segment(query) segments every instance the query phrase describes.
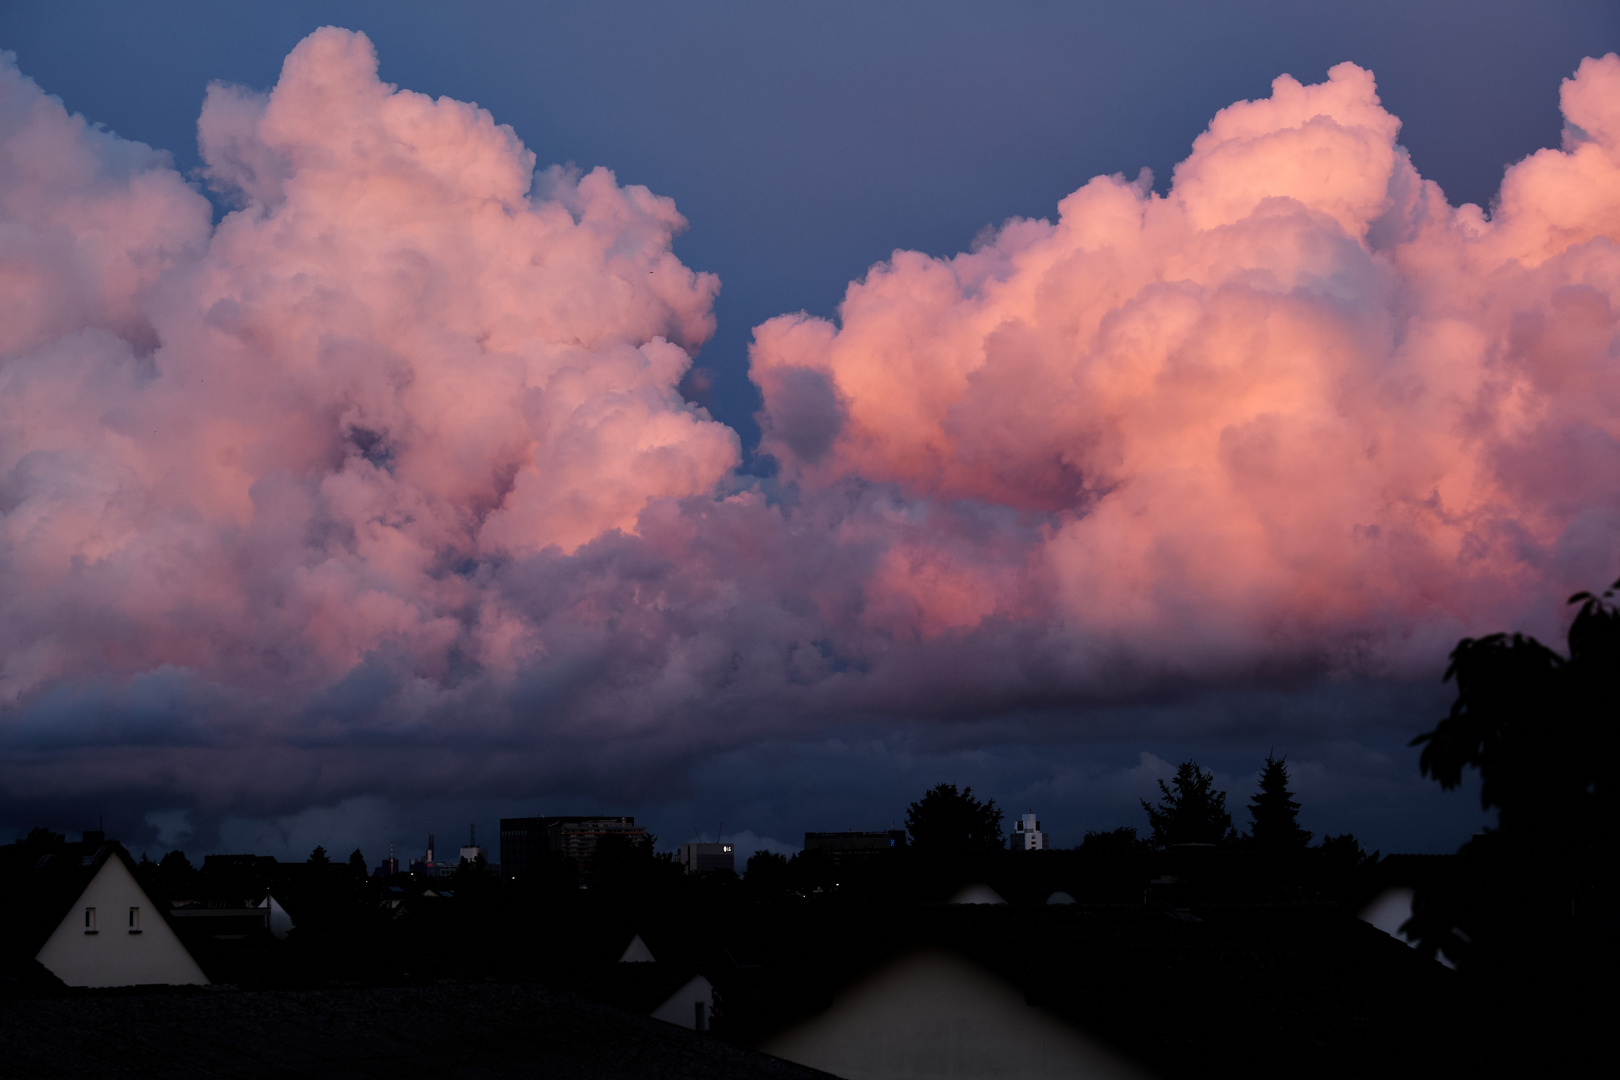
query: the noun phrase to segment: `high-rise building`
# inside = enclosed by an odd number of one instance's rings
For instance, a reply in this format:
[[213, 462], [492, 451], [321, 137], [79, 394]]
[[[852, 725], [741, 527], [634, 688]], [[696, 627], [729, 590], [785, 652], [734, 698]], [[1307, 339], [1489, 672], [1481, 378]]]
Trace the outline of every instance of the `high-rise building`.
[[427, 838], [427, 845], [423, 858], [411, 860], [408, 871], [413, 875], [432, 877], [442, 877], [450, 875], [457, 867], [457, 863], [435, 860], [435, 834], [430, 831]]
[[879, 831], [860, 831], [854, 829], [842, 832], [805, 832], [804, 837], [804, 849], [807, 854], [816, 853], [816, 857], [825, 859], [835, 865], [860, 864], [907, 847], [907, 835], [904, 829]]
[[600, 840], [608, 835], [621, 835], [638, 842], [647, 837], [646, 827], [636, 826], [632, 816], [541, 816], [526, 818], [503, 818], [500, 823], [500, 864], [504, 875], [515, 876], [545, 852], [555, 852], [583, 865], [591, 859]]
[[476, 837], [476, 824], [469, 826], [469, 840], [468, 844], [460, 848], [458, 863], [461, 859], [469, 863], [474, 863], [482, 856], [487, 864], [488, 860], [485, 848], [477, 844]]
[[399, 861], [395, 855], [392, 840], [389, 846], [389, 853], [386, 859], [378, 866], [376, 874], [384, 878], [392, 877], [400, 872], [400, 866]]
[[1012, 849], [1017, 850], [1047, 850], [1050, 846], [1049, 836], [1041, 830], [1040, 823], [1035, 813], [1031, 812], [1020, 817], [1015, 824], [1015, 829], [1012, 839]]
[[694, 873], [708, 871], [722, 871], [735, 873], [735, 861], [734, 846], [729, 843], [690, 842], [679, 845], [678, 852], [678, 861], [687, 873]]

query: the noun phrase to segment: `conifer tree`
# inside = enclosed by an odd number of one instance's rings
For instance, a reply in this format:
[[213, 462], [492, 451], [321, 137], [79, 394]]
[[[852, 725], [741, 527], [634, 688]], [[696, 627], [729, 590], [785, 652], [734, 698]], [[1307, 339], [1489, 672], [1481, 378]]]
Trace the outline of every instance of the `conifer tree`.
[[1141, 799], [1153, 831], [1152, 844], [1160, 847], [1184, 843], [1215, 843], [1237, 838], [1225, 805], [1226, 793], [1212, 789], [1213, 775], [1202, 771], [1196, 761], [1188, 760], [1179, 766], [1170, 786], [1159, 780], [1162, 798], [1158, 808]]
[[1249, 805], [1251, 820], [1250, 837], [1256, 846], [1271, 850], [1302, 849], [1310, 844], [1312, 834], [1299, 826], [1297, 817], [1300, 806], [1288, 789], [1288, 775], [1285, 763], [1286, 757], [1279, 759], [1268, 753], [1260, 778], [1260, 788]]

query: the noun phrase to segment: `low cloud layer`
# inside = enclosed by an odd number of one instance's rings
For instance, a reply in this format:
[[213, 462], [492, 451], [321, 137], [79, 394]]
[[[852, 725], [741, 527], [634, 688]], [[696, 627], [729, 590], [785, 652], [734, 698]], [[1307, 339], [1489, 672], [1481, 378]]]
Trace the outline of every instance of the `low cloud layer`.
[[1246, 688], [1320, 687], [1323, 680], [1432, 680], [1457, 636], [1514, 626], [1555, 633], [1561, 596], [1613, 575], [1619, 522], [1620, 57], [1586, 61], [1563, 89], [1565, 141], [1510, 168], [1495, 208], [1456, 207], [1412, 169], [1369, 73], [1346, 63], [1316, 87], [1278, 78], [1271, 97], [1222, 110], [1160, 196], [1147, 178], [1097, 177], [1061, 202], [1055, 221], [1012, 221], [948, 260], [902, 251], [850, 287], [836, 322], [792, 314], [757, 327], [751, 361], [774, 478], [739, 475], [740, 441], [677, 389], [713, 326], [717, 279], [681, 265], [670, 245], [685, 223], [669, 200], [596, 171], [548, 168], [482, 109], [381, 84], [369, 40], [326, 28], [298, 45], [269, 94], [211, 86], [198, 125], [207, 185], [236, 208], [213, 225], [210, 204], [155, 151], [89, 126], [0, 59], [0, 789], [20, 807], [115, 790], [173, 833], [177, 814], [247, 821], [365, 798], [670, 797], [702, 756], [816, 737], [832, 723], [1024, 721], [1082, 737], [1098, 711]]

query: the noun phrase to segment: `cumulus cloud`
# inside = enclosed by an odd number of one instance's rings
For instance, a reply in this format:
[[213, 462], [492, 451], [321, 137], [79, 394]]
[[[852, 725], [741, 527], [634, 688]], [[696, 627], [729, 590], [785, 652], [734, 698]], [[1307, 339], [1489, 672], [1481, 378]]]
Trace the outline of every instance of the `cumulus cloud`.
[[950, 259], [900, 251], [850, 287], [836, 321], [788, 315], [757, 328], [751, 357], [772, 481], [738, 475], [739, 439], [680, 393], [695, 352], [713, 331], [717, 279], [681, 265], [670, 245], [685, 223], [671, 202], [598, 170], [547, 167], [483, 109], [382, 84], [369, 40], [328, 27], [297, 45], [269, 93], [211, 86], [198, 124], [206, 181], [235, 208], [219, 221], [160, 153], [88, 126], [3, 60], [0, 67], [0, 706], [1, 782], [15, 801], [114, 788], [172, 821], [277, 821], [362, 798], [594, 792], [630, 799], [667, 796], [695, 755], [809, 735], [828, 720], [1040, 715], [1218, 687], [1433, 672], [1454, 637], [1546, 616], [1558, 595], [1611, 573], [1619, 512], [1615, 310], [1620, 282], [1620, 59], [1588, 60], [1564, 87], [1565, 141], [1510, 168], [1493, 211], [1453, 206], [1412, 168], [1367, 71], [1341, 64], [1317, 87], [1279, 78], [1269, 98], [1223, 109], [1159, 196], [1148, 178], [1097, 177], [1061, 202], [1055, 221], [1012, 221]]
[[198, 126], [209, 177], [242, 204], [210, 232], [208, 205], [156, 153], [89, 128], [9, 66], [4, 70], [4, 200], [14, 317], [7, 320], [0, 413], [8, 613], [1, 690], [14, 703], [61, 679], [128, 676], [172, 664], [239, 688], [324, 685], [383, 651], [425, 680], [442, 685], [456, 657], [510, 668], [538, 646], [468, 569], [481, 560], [553, 548], [566, 553], [613, 529], [630, 530], [649, 500], [709, 490], [738, 460], [736, 435], [684, 403], [675, 387], [711, 328], [716, 279], [682, 267], [669, 248], [684, 223], [670, 202], [599, 171], [542, 173], [512, 132], [472, 105], [400, 91], [377, 80], [375, 54], [364, 36], [324, 29], [298, 45], [269, 95], [212, 86]]
[[[765, 445], [803, 489], [832, 492], [855, 482], [885, 484], [927, 530], [897, 530], [867, 585], [869, 625], [936, 635], [974, 631], [996, 620], [1043, 619], [1070, 637], [1078, 654], [1111, 654], [1118, 668], [1167, 668], [1207, 679], [1286, 661], [1361, 673], [1426, 671], [1457, 634], [1545, 612], [1555, 598], [1612, 572], [1620, 517], [1615, 238], [1620, 235], [1620, 58], [1587, 60], [1563, 88], [1566, 142], [1509, 168], [1494, 213], [1452, 205], [1413, 169], [1368, 71], [1342, 63], [1315, 87], [1281, 76], [1269, 98], [1222, 109], [1177, 169], [1166, 195], [1119, 176], [1095, 178], [1062, 201], [1055, 221], [1013, 220], [972, 250], [948, 259], [901, 251], [848, 289], [837, 321], [786, 315], [757, 328], [752, 362], [765, 399]], [[1007, 529], [984, 530], [987, 508], [1038, 523], [1038, 538], [1014, 543]], [[809, 384], [823, 404], [810, 425], [795, 389]]]

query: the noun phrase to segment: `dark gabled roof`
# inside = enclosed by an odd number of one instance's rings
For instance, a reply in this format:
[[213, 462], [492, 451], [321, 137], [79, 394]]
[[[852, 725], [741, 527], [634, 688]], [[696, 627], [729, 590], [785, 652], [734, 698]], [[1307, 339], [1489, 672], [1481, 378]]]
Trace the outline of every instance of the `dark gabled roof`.
[[5, 932], [0, 949], [5, 950], [8, 966], [33, 959], [107, 860], [123, 848], [115, 842], [65, 842], [53, 845], [18, 843], [0, 848], [0, 880], [6, 884], [0, 892], [0, 920], [4, 920]]
[[978, 868], [975, 883], [987, 884], [1014, 905], [1040, 905], [1055, 892], [1065, 892], [1082, 906], [1141, 906], [1154, 881], [1192, 885], [1201, 904], [1242, 904], [1287, 902], [1298, 898], [1290, 866], [1265, 850], [1187, 845], [1165, 850], [1091, 850], [1079, 849], [1015, 852]]
[[639, 963], [616, 963], [597, 971], [581, 988], [587, 996], [638, 1015], [649, 1015], [700, 973], [689, 966], [643, 962]]
[[[50, 936], [68, 915], [86, 888], [109, 860], [119, 859], [139, 885], [138, 867], [118, 841], [88, 841], [43, 845], [21, 842], [0, 847], [0, 924], [5, 930], [0, 936], [0, 965], [9, 972], [27, 971]], [[167, 922], [166, 905], [153, 900], [151, 908]]]
[[720, 1039], [532, 984], [474, 982], [413, 986], [251, 991], [180, 989], [127, 993], [87, 993], [8, 1002], [0, 1010], [0, 1041], [5, 1047], [5, 1075], [159, 1077], [169, 1080], [209, 1080], [221, 1076], [339, 1076], [395, 1080], [409, 1076], [605, 1080], [834, 1080], [824, 1073], [729, 1044]]
[[809, 910], [794, 924], [784, 925], [759, 972], [720, 973], [714, 978], [731, 1022], [744, 1038], [758, 1039], [822, 1012], [841, 992], [916, 949], [953, 953], [1023, 991], [1027, 1003], [1043, 1007], [1167, 1075], [1194, 1075], [1201, 1060], [1238, 1061], [1254, 1045], [1301, 1063], [1299, 1075], [1366, 1075], [1422, 1049], [1411, 1025], [1415, 1016], [1461, 1017], [1456, 975], [1340, 909], [1328, 904], [1256, 904], [1206, 908], [1193, 918], [1151, 908], [1052, 906], [930, 905], [818, 915]]

